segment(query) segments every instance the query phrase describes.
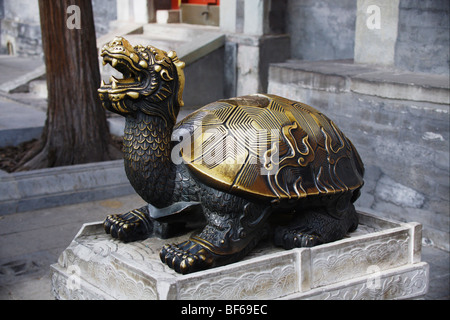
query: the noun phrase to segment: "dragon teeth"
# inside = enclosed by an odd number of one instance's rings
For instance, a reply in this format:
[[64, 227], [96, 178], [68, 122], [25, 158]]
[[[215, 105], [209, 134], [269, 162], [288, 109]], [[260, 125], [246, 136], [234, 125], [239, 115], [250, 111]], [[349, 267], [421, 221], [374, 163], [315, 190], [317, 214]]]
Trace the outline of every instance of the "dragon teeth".
[[127, 92], [127, 95], [132, 98], [135, 99], [137, 99], [139, 97], [139, 93], [135, 92], [134, 92], [130, 91], [132, 92]]
[[118, 60], [114, 58], [115, 59], [112, 59], [111, 65], [114, 67], [116, 67], [118, 63]]
[[110, 80], [111, 82], [111, 86], [113, 89], [117, 89], [118, 88], [117, 84], [118, 80], [113, 76], [111, 76]]
[[135, 63], [138, 63], [139, 62], [139, 58], [136, 54], [132, 53], [131, 52], [130, 57]]
[[140, 62], [139, 60], [139, 65], [143, 68], [145, 69], [148, 68], [148, 65], [146, 61], [142, 60]]

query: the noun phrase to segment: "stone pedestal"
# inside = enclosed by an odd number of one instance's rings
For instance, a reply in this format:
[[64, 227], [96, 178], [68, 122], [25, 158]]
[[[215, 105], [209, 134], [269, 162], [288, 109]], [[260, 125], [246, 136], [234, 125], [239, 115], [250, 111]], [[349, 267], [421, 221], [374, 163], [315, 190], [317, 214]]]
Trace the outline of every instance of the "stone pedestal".
[[285, 250], [271, 246], [270, 242], [262, 243], [243, 261], [225, 266], [187, 275], [178, 274], [160, 262], [159, 251], [163, 244], [170, 242], [178, 243], [190, 235], [186, 235], [167, 240], [153, 238], [138, 242], [125, 244], [112, 239], [103, 232], [101, 223], [85, 224], [71, 244], [61, 255], [57, 264], [52, 265], [52, 292], [57, 299], [199, 299], [203, 300], [226, 299], [404, 299], [422, 296], [427, 292], [429, 273], [428, 264], [421, 261], [421, 225], [416, 223], [399, 223], [378, 218], [372, 214], [360, 212], [360, 227], [345, 239], [316, 247]]

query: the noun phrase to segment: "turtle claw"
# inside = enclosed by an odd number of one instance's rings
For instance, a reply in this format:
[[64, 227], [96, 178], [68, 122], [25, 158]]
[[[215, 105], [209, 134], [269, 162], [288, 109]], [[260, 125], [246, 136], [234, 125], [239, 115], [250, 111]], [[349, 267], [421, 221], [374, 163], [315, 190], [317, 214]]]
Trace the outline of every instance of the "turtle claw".
[[160, 260], [179, 273], [185, 274], [210, 268], [214, 262], [214, 256], [205, 248], [197, 243], [188, 240], [184, 242], [176, 245], [174, 244], [168, 244], [163, 247], [160, 252]]
[[141, 240], [145, 239], [151, 235], [153, 230], [153, 226], [152, 222], [147, 215], [148, 212], [146, 206], [140, 209], [136, 209], [126, 213], [114, 215], [108, 215], [103, 223], [104, 228], [106, 233], [111, 235], [114, 238], [126, 242]]
[[275, 231], [275, 245], [283, 247], [285, 249], [290, 249], [304, 247], [312, 247], [323, 243], [320, 237], [314, 234], [311, 234], [305, 231], [297, 230], [290, 230], [286, 228], [277, 228]]

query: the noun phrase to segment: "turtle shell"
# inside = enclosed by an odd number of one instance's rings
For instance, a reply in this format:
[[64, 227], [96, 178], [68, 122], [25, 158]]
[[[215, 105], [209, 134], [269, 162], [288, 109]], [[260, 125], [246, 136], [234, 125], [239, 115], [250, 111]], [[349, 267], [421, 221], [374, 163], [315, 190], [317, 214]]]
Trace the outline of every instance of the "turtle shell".
[[360, 188], [363, 184], [364, 166], [354, 146], [329, 118], [310, 106], [273, 95], [256, 94], [247, 96], [218, 101], [207, 105], [193, 113], [176, 125], [174, 132], [187, 132], [183, 137], [183, 142], [180, 150], [183, 160], [194, 175], [208, 186], [237, 195], [274, 200], [294, 200], [314, 195], [339, 193]]

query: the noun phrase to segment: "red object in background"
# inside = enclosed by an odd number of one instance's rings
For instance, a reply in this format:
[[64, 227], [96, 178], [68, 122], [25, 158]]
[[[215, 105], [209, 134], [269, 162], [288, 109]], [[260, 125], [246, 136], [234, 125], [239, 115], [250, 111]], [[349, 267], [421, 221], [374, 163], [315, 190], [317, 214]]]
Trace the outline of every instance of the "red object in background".
[[171, 0], [171, 8], [174, 9], [179, 9], [179, 0]]
[[220, 5], [220, 0], [178, 0], [171, 0], [172, 9], [179, 9], [179, 3], [193, 4], [204, 5]]

